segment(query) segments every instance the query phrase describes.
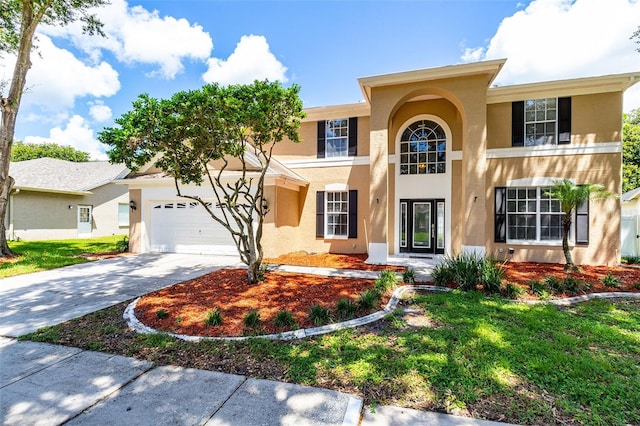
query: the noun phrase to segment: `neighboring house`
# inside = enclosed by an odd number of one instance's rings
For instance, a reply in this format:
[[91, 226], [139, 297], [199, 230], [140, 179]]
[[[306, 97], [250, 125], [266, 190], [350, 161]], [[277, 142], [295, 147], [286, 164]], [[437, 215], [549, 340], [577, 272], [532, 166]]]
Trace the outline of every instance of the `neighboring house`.
[[[544, 191], [555, 179], [568, 178], [578, 183], [602, 183], [610, 191], [621, 194], [622, 103], [624, 91], [640, 79], [640, 73], [635, 73], [499, 87], [491, 86], [506, 60], [496, 60], [370, 77], [358, 79], [366, 102], [309, 109], [300, 129], [302, 143], [281, 142], [274, 149], [275, 164], [268, 174], [266, 193], [270, 210], [265, 220], [263, 243], [267, 257], [295, 251], [347, 253], [369, 253], [369, 263], [384, 263], [388, 256], [427, 256], [465, 252], [492, 253], [518, 261], [563, 262], [560, 204]], [[204, 209], [187, 200], [176, 197], [173, 180], [161, 174], [152, 165], [123, 181], [129, 185], [131, 198], [139, 207], [132, 213], [131, 246], [134, 251], [233, 252], [234, 248], [225, 230], [204, 213]], [[616, 264], [620, 254], [620, 203], [614, 199], [583, 206], [576, 215], [570, 239], [575, 262], [585, 264]], [[215, 203], [210, 188], [193, 186], [191, 192]]]
[[122, 178], [130, 172], [124, 165], [114, 165], [107, 162], [88, 162], [80, 163], [48, 158], [42, 158], [10, 163], [10, 174], [16, 181], [10, 197], [5, 219], [8, 239], [13, 240], [19, 239], [26, 240], [59, 239], [94, 237], [112, 235], [129, 234], [129, 201], [127, 188], [113, 183], [114, 179]]
[[621, 195], [622, 205], [622, 218], [621, 233], [622, 247], [621, 252], [623, 256], [640, 256], [640, 188], [636, 188]]

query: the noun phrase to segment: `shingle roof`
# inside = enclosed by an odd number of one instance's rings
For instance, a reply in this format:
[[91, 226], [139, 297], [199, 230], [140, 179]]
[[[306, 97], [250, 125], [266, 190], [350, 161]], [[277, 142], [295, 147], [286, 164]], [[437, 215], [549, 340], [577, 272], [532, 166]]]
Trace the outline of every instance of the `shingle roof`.
[[622, 201], [630, 201], [640, 196], [640, 187], [622, 194]]
[[18, 162], [10, 163], [9, 175], [15, 179], [15, 188], [27, 188], [45, 191], [49, 190], [54, 191], [72, 192], [87, 191], [107, 183], [112, 180], [125, 176], [129, 171], [123, 164], [111, 164], [106, 161], [84, 162], [73, 162], [49, 158], [40, 158]]

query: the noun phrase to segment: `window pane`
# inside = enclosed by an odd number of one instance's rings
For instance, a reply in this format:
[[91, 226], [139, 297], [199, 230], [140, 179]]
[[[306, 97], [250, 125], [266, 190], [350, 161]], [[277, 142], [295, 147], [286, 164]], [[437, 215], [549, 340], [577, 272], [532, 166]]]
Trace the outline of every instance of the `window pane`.
[[118, 226], [129, 226], [129, 206], [128, 204], [120, 203], [122, 204], [118, 204]]
[[446, 160], [446, 136], [444, 130], [435, 122], [427, 120], [419, 120], [410, 125], [403, 133], [401, 138], [400, 147], [401, 153], [407, 152], [416, 154], [407, 156], [400, 155], [400, 174], [409, 174], [445, 173], [446, 169], [444, 163]]

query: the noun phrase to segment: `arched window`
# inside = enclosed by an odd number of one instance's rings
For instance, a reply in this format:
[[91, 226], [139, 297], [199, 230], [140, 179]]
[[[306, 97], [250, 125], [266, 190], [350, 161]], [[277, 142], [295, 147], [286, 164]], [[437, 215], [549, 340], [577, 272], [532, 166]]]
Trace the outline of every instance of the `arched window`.
[[419, 120], [410, 125], [403, 133], [400, 142], [400, 174], [423, 174], [446, 173], [446, 136], [442, 127], [433, 121], [427, 120]]

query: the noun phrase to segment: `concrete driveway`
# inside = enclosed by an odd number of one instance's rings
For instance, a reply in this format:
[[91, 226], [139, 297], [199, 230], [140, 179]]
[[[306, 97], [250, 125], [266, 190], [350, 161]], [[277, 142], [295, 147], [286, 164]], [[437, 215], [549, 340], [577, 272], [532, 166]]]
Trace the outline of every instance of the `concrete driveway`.
[[40, 327], [57, 324], [119, 303], [184, 280], [196, 277], [223, 267], [241, 265], [238, 256], [208, 256], [173, 254], [143, 254], [137, 255], [125, 256], [8, 278], [0, 279], [0, 336], [15, 337], [35, 331]]

